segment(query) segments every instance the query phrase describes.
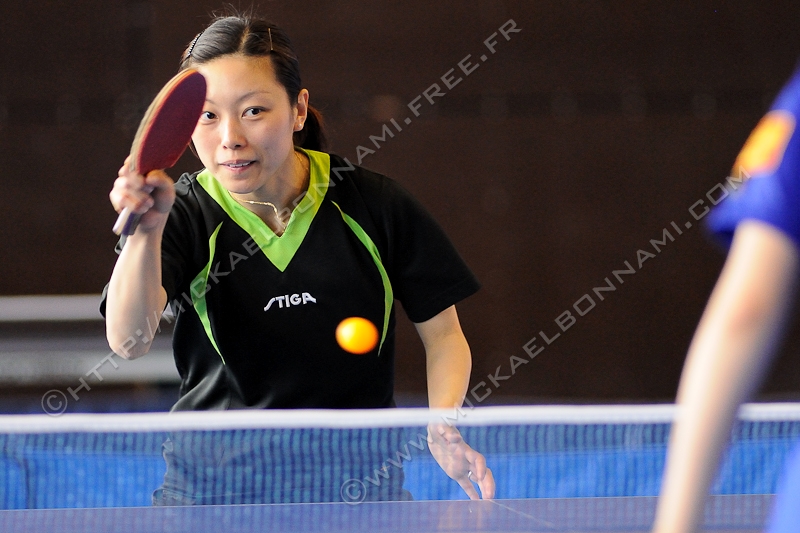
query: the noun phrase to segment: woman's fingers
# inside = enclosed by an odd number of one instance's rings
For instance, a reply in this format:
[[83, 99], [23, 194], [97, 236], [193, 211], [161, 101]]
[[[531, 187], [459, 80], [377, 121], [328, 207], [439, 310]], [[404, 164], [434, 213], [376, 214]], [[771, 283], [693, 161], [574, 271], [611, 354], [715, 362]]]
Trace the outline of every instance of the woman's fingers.
[[465, 453], [466, 458], [469, 463], [472, 482], [473, 481], [477, 482], [485, 478], [487, 469], [485, 457], [481, 454], [465, 444], [468, 449]]
[[[494, 499], [496, 486], [492, 471], [487, 466], [485, 457], [479, 452], [473, 449], [466, 443], [458, 430], [454, 427], [442, 424], [430, 424], [429, 429], [428, 443], [432, 454], [447, 475], [456, 481], [470, 499]], [[475, 488], [476, 483], [480, 493]]]
[[120, 212], [127, 208], [133, 213], [144, 216], [138, 225], [148, 227], [154, 227], [171, 210], [175, 197], [174, 184], [170, 177], [162, 170], [151, 171], [146, 177], [130, 169], [129, 159], [126, 159], [125, 164], [119, 169], [118, 176], [109, 195], [110, 200], [116, 211]]
[[496, 486], [492, 471], [488, 468], [486, 468], [484, 477], [477, 482], [481, 491], [481, 495], [483, 499], [493, 499], [495, 496]]
[[[456, 480], [468, 496], [473, 500], [482, 499], [494, 499], [496, 486], [492, 471], [486, 467], [485, 459], [482, 454], [473, 451], [476, 455], [473, 461], [469, 461], [470, 467], [465, 476], [457, 479]], [[480, 491], [480, 495], [475, 489], [473, 483], [477, 484]]]
[[492, 471], [487, 466], [485, 456], [465, 444], [468, 449], [465, 455], [470, 465], [470, 470], [468, 474], [470, 481], [477, 483], [480, 489], [481, 497], [485, 499], [490, 499], [494, 498], [495, 492], [495, 483]]
[[109, 195], [112, 204], [117, 212], [122, 211], [126, 207], [137, 213], [142, 213], [153, 207], [154, 203], [153, 199], [150, 194], [153, 188], [144, 186], [143, 180], [138, 184], [133, 180], [128, 177], [118, 177], [115, 181], [114, 186]]
[[474, 486], [468, 476], [462, 478], [456, 479], [457, 482], [468, 496], [472, 500], [477, 500], [481, 499], [481, 497], [476, 490]]
[[143, 190], [147, 190], [150, 195], [154, 200], [154, 209], [160, 213], [167, 213], [170, 211], [175, 199], [175, 190], [173, 180], [162, 170], [157, 170], [149, 173], [145, 178]]

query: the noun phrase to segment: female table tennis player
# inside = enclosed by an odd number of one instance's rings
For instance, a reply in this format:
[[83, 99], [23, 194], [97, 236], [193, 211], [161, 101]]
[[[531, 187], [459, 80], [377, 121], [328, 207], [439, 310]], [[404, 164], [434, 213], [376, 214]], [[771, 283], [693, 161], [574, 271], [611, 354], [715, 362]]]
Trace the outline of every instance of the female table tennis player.
[[[769, 112], [760, 122], [746, 143], [734, 166], [734, 176], [752, 176], [738, 191], [722, 202], [710, 216], [709, 225], [712, 231], [730, 245], [727, 260], [692, 341], [678, 391], [678, 418], [671, 434], [668, 457], [654, 531], [658, 533], [696, 531], [702, 518], [704, 502], [740, 404], [749, 398], [763, 377], [780, 341], [797, 287], [800, 241], [800, 135], [797, 130], [797, 120], [800, 115], [800, 74], [799, 70], [781, 92]], [[800, 500], [796, 500], [793, 507], [779, 504], [772, 521], [773, 531], [797, 531], [797, 516], [788, 519], [787, 510], [796, 513]], [[800, 475], [800, 462], [795, 461], [786, 472]]]
[[[319, 113], [309, 105], [309, 92], [301, 86], [297, 57], [285, 32], [263, 19], [240, 14], [216, 19], [193, 40], [182, 56], [180, 69], [195, 68], [207, 79], [207, 102], [191, 139], [204, 170], [181, 177], [176, 184], [162, 171], [138, 176], [124, 164], [109, 196], [117, 212], [128, 207], [142, 216], [136, 231], [124, 241], [104, 301], [108, 341], [121, 355], [133, 358], [146, 354], [149, 344], [140, 340], [168, 303], [177, 315], [172, 346], [183, 384], [174, 410], [254, 408], [380, 408], [393, 406], [394, 299], [401, 301], [426, 347], [429, 406], [442, 409], [462, 405], [471, 369], [471, 353], [459, 324], [455, 304], [479, 289], [476, 280], [432, 217], [398, 183], [324, 152], [325, 140]], [[472, 497], [492, 497], [495, 483], [482, 455], [469, 447], [454, 428], [438, 426], [429, 431], [429, 447], [441, 466]], [[380, 342], [368, 355], [348, 354], [337, 345], [334, 334], [338, 322], [350, 316], [366, 317], [378, 326]], [[156, 493], [156, 503], [235, 503], [183, 490], [177, 444], [167, 443], [168, 472], [163, 490]]]

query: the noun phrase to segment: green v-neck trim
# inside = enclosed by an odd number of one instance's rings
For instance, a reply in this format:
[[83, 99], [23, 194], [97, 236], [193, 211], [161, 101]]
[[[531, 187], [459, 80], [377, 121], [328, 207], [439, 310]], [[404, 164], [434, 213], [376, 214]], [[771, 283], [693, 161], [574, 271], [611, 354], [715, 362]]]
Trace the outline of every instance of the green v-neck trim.
[[221, 184], [207, 169], [197, 174], [197, 181], [206, 192], [217, 202], [233, 221], [249, 234], [268, 259], [282, 272], [286, 269], [304, 240], [312, 222], [327, 192], [330, 174], [330, 156], [326, 153], [296, 148], [308, 156], [310, 164], [310, 177], [308, 190], [292, 212], [283, 235], [279, 237], [254, 213], [247, 209], [231, 197], [230, 193]]

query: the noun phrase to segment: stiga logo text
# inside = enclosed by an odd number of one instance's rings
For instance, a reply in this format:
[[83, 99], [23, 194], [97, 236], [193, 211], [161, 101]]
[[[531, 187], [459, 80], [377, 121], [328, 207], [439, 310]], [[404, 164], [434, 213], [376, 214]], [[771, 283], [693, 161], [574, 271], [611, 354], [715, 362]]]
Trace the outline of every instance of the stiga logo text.
[[302, 292], [304, 293], [273, 297], [264, 308], [264, 311], [268, 311], [277, 301], [277, 308], [281, 308], [295, 306], [310, 303], [316, 303], [316, 299], [307, 292]]

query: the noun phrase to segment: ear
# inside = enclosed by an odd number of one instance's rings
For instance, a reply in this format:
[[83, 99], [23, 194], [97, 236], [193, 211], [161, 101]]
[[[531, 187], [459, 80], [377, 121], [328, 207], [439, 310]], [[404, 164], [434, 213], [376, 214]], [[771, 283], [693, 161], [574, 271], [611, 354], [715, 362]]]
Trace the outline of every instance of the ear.
[[309, 91], [303, 88], [298, 95], [295, 108], [297, 112], [294, 125], [294, 131], [298, 131], [302, 130], [308, 115]]

